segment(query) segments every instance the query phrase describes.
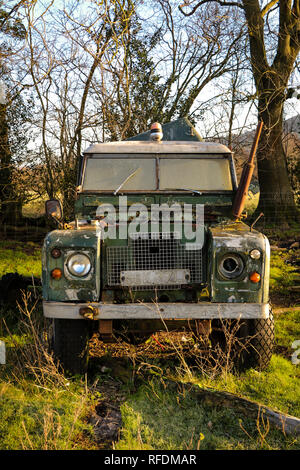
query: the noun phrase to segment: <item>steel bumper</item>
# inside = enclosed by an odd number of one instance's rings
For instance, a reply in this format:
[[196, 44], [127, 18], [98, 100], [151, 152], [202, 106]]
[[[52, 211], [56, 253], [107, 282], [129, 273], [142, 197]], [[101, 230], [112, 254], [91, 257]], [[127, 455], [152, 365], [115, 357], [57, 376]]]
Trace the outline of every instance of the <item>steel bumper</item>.
[[[92, 318], [93, 320], [122, 319], [190, 319], [256, 319], [269, 317], [269, 304], [247, 303], [208, 303], [204, 302], [198, 303], [142, 303], [120, 304], [105, 304], [100, 302], [86, 303], [79, 303], [44, 301], [43, 306], [44, 316], [48, 318], [58, 318], [73, 319]], [[90, 312], [90, 316], [84, 314], [84, 312]]]

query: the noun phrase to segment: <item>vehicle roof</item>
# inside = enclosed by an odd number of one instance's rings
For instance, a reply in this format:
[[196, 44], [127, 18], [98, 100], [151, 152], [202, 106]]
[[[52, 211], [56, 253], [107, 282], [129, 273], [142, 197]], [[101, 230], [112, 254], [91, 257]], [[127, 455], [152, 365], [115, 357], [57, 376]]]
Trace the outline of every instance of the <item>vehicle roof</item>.
[[122, 141], [118, 142], [102, 143], [93, 144], [84, 151], [84, 154], [92, 155], [111, 154], [120, 154], [124, 153], [129, 154], [165, 154], [169, 153], [176, 154], [178, 153], [187, 154], [195, 153], [200, 154], [231, 154], [232, 152], [225, 145], [217, 143], [211, 142], [171, 141], [163, 141], [159, 142], [151, 141]]

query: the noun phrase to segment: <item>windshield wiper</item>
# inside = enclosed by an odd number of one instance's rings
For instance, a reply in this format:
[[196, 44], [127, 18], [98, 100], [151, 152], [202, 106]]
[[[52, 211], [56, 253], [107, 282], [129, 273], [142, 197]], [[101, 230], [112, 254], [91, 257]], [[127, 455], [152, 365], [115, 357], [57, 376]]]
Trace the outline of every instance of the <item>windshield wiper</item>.
[[202, 194], [200, 191], [192, 189], [180, 188], [166, 188], [165, 191], [185, 191], [192, 192], [199, 195], [203, 195]]
[[127, 177], [121, 184], [114, 192], [114, 195], [116, 195], [120, 189], [124, 186], [126, 182], [138, 172], [141, 168], [139, 168], [136, 170]]

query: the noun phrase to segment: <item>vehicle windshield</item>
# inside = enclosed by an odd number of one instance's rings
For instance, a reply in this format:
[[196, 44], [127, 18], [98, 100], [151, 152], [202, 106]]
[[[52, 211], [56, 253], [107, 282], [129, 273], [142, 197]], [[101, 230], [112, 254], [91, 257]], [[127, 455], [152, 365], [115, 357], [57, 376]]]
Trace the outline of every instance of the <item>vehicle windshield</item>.
[[87, 159], [86, 165], [83, 176], [82, 191], [111, 191], [111, 192], [172, 190], [197, 191], [220, 191], [233, 190], [229, 159], [221, 155], [169, 155], [160, 156], [144, 155], [114, 155], [109, 155], [94, 156]]

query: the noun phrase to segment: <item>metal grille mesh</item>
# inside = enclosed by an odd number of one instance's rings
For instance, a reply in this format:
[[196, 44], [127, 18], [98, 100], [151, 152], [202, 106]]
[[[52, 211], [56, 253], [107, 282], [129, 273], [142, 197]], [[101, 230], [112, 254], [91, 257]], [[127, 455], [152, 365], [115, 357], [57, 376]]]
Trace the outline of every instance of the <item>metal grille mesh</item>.
[[[115, 246], [107, 247], [107, 280], [109, 286], [121, 286], [121, 271], [152, 271], [182, 269], [188, 269], [190, 272], [189, 284], [204, 282], [203, 261], [202, 250], [186, 250], [184, 244], [181, 244], [174, 233], [159, 232], [161, 233], [155, 233], [135, 234], [135, 238], [129, 240], [128, 246]], [[130, 287], [134, 290], [148, 290], [177, 289], [182, 286], [181, 285], [147, 285]]]

